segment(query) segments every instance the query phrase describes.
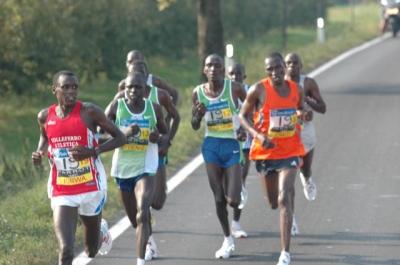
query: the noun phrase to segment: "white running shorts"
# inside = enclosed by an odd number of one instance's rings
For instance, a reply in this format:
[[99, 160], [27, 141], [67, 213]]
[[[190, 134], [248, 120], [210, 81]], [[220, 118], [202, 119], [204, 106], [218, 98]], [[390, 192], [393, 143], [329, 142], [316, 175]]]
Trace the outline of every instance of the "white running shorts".
[[77, 207], [79, 215], [89, 216], [93, 216], [99, 214], [103, 207], [106, 201], [107, 195], [107, 190], [102, 190], [96, 191], [81, 194], [73, 195], [59, 196], [51, 198], [51, 207], [53, 211], [55, 206], [64, 206]]
[[303, 125], [303, 129], [301, 132], [301, 139], [305, 149], [306, 153], [307, 153], [313, 149], [315, 147], [316, 143], [316, 135], [314, 125], [311, 123], [313, 122], [304, 122]]

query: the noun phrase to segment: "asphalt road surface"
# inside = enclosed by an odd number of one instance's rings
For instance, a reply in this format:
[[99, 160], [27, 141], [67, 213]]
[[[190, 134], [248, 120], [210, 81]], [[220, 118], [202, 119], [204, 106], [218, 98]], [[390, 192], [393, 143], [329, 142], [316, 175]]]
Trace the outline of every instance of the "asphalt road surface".
[[[400, 264], [400, 213], [399, 209], [400, 163], [400, 39], [386, 38], [380, 42], [348, 57], [315, 76], [328, 107], [325, 115], [316, 114], [314, 118], [318, 141], [314, 156], [313, 177], [318, 189], [317, 199], [312, 202], [306, 200], [302, 191], [300, 179], [296, 180], [295, 214], [300, 234], [291, 238], [291, 264], [306, 265], [334, 265], [338, 264], [377, 265]], [[158, 258], [145, 264], [169, 265], [248, 264], [255, 265], [276, 264], [281, 250], [279, 228], [279, 211], [269, 209], [253, 165], [246, 184], [250, 198], [242, 213], [241, 226], [250, 236], [245, 239], [235, 239], [235, 250], [229, 260], [215, 259], [214, 254], [222, 246], [223, 236], [215, 211], [212, 192], [211, 193], [203, 164], [169, 194], [164, 209], [154, 212], [156, 219], [154, 235], [158, 248]], [[102, 265], [117, 264], [121, 265], [136, 264], [136, 244], [134, 228], [130, 228], [114, 241], [110, 254], [92, 259], [90, 265]], [[230, 221], [233, 212], [229, 209]]]

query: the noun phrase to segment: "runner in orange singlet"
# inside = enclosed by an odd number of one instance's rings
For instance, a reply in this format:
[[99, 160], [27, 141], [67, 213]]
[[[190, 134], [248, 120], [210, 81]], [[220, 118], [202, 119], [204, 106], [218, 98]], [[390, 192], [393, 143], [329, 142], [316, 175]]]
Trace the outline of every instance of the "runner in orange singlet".
[[[243, 127], [254, 137], [249, 156], [251, 160], [255, 160], [256, 168], [261, 180], [264, 191], [272, 209], [280, 208], [280, 226], [282, 251], [277, 265], [290, 265], [290, 256], [289, 251], [291, 234], [294, 193], [294, 184], [298, 169], [302, 164], [301, 158], [305, 153], [304, 148], [301, 142], [297, 124], [298, 117], [310, 121], [313, 113], [309, 110], [304, 110], [304, 92], [296, 83], [284, 79], [285, 73], [285, 65], [282, 57], [279, 53], [273, 52], [268, 54], [265, 60], [265, 70], [268, 77], [253, 85], [248, 92], [239, 115], [239, 120]], [[254, 126], [249, 118], [253, 111]]]

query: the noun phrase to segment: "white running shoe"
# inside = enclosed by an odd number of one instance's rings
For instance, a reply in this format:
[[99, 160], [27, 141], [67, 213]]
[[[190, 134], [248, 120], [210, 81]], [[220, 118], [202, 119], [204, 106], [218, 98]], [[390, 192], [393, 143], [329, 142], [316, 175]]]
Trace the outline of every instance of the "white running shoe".
[[290, 263], [290, 253], [285, 251], [282, 251], [278, 262], [277, 265], [289, 265]]
[[246, 232], [239, 227], [231, 227], [231, 233], [234, 238], [247, 238], [248, 236]]
[[307, 181], [306, 179], [302, 173], [300, 173], [300, 176], [302, 184], [304, 188], [303, 190], [306, 198], [307, 198], [307, 200], [311, 201], [315, 200], [317, 193], [317, 189], [315, 185], [312, 180], [312, 177], [310, 177]]
[[293, 214], [293, 218], [291, 231], [291, 235], [294, 236], [299, 234], [299, 232], [298, 227], [294, 216]]
[[247, 202], [248, 198], [248, 194], [244, 186], [242, 185], [241, 197], [241, 201], [238, 207], [238, 209], [243, 209], [244, 207]]
[[111, 250], [112, 246], [112, 237], [108, 229], [108, 225], [105, 219], [102, 218], [101, 223], [101, 230], [103, 238], [102, 244], [99, 250], [99, 254], [104, 255], [108, 253]]
[[215, 253], [215, 257], [218, 259], [221, 258], [226, 259], [230, 257], [230, 255], [234, 250], [234, 244], [226, 241], [225, 240], [221, 248]]
[[157, 247], [155, 243], [156, 242], [148, 242], [146, 247], [145, 258], [146, 261], [151, 260], [155, 258], [157, 258], [158, 254], [157, 253]]

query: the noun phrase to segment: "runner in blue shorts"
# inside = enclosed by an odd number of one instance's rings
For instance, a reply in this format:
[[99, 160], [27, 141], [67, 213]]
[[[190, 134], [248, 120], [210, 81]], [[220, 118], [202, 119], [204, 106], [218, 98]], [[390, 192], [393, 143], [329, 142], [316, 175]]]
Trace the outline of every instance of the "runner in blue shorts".
[[[169, 137], [162, 137], [158, 146], [158, 154], [159, 158], [158, 163], [158, 167], [156, 175], [155, 191], [153, 201], [151, 205], [152, 209], [158, 210], [162, 209], [167, 197], [167, 174], [165, 165], [168, 165], [168, 156], [169, 148], [171, 147], [180, 123], [180, 116], [171, 99], [171, 98], [166, 91], [152, 85], [147, 84], [144, 93], [144, 97], [163, 107], [169, 118], [169, 120], [165, 119], [166, 123], [169, 128]], [[147, 243], [145, 259], [150, 260], [157, 256], [157, 246], [153, 234], [152, 228], [151, 226], [150, 236]], [[143, 74], [147, 77], [148, 75], [147, 65], [142, 61], [132, 61], [127, 67], [129, 72], [139, 72]], [[114, 99], [126, 97], [126, 90], [117, 93]], [[154, 214], [150, 211], [151, 215], [150, 221], [153, 227], [155, 223]]]
[[116, 182], [119, 189], [120, 196], [127, 215], [133, 227], [136, 228], [137, 254], [137, 265], [145, 265], [145, 258], [146, 248], [151, 231], [150, 220], [150, 207], [153, 201], [156, 182], [155, 177], [158, 165], [158, 146], [160, 138], [169, 137], [168, 133], [168, 129], [164, 119], [160, 105], [154, 103], [149, 100], [144, 98], [144, 93], [146, 86], [146, 78], [144, 74], [139, 72], [130, 72], [125, 80], [126, 92], [127, 98], [120, 98], [112, 101], [107, 108], [105, 112], [109, 119], [115, 121], [116, 125], [124, 132], [128, 140], [126, 144], [114, 152], [111, 171], [111, 175], [116, 178]]
[[206, 166], [209, 182], [214, 195], [217, 214], [219, 220], [224, 234], [224, 241], [221, 248], [215, 254], [215, 258], [229, 258], [234, 249], [234, 244], [229, 225], [227, 206], [228, 204], [234, 208], [238, 208], [241, 202], [242, 179], [241, 175], [240, 152], [241, 152], [238, 140], [244, 141], [246, 138], [246, 134], [239, 124], [237, 115], [239, 106], [238, 99], [244, 101], [247, 93], [241, 84], [223, 78], [224, 68], [222, 59], [219, 55], [213, 54], [206, 58], [205, 63], [204, 72], [207, 78], [207, 82], [196, 87], [193, 91], [193, 95], [192, 100], [193, 104], [191, 125], [194, 130], [199, 130], [203, 116], [205, 121], [205, 139], [202, 147], [202, 151]]

